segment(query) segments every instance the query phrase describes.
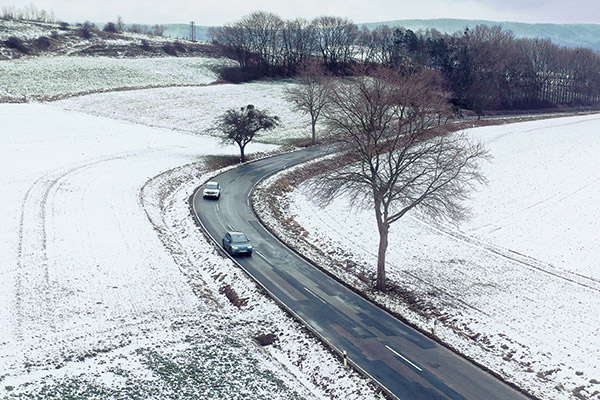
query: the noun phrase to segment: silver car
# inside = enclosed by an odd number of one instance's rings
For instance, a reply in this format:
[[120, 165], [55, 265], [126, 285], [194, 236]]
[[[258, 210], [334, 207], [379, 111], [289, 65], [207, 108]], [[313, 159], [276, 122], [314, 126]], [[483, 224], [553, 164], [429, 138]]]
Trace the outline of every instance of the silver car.
[[203, 198], [211, 198], [218, 199], [220, 198], [221, 188], [219, 183], [215, 181], [208, 181], [204, 187], [203, 192]]

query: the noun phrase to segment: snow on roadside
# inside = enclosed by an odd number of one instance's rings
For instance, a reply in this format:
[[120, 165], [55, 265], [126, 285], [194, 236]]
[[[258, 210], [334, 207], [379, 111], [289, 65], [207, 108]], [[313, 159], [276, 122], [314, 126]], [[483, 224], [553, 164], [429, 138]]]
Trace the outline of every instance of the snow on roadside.
[[[473, 220], [459, 227], [427, 223], [413, 216], [403, 218], [391, 227], [388, 255], [388, 278], [407, 291], [411, 303], [394, 301], [369, 290], [369, 295], [423, 329], [431, 331], [433, 317], [438, 318], [437, 334], [440, 339], [519, 386], [544, 399], [600, 398], [600, 318], [597, 312], [600, 307], [600, 267], [597, 262], [598, 246], [598, 203], [600, 199], [597, 154], [600, 150], [600, 139], [596, 134], [600, 118], [593, 115], [473, 129], [469, 134], [487, 144], [494, 158], [483, 170], [491, 182], [470, 201], [475, 213]], [[336, 199], [324, 210], [314, 204], [311, 192], [302, 185], [291, 193], [284, 195], [270, 208], [259, 203], [258, 211], [279, 235], [350, 284], [364, 290], [367, 286], [344, 268], [347, 258], [368, 269], [376, 265], [377, 231], [370, 210], [351, 210], [346, 198]], [[282, 173], [258, 189], [257, 197], [264, 198]], [[283, 215], [275, 216], [272, 209], [283, 210]], [[299, 225], [289, 227], [290, 218]], [[421, 312], [415, 312], [415, 303], [420, 306]]]
[[[187, 200], [193, 188], [211, 175], [203, 165], [201, 156], [237, 154], [237, 148], [221, 146], [215, 138], [190, 135], [61, 110], [53, 106], [36, 104], [0, 105], [0, 174], [2, 212], [0, 216], [0, 375], [0, 398], [60, 399], [65, 398], [131, 398], [172, 399], [197, 398], [264, 399], [380, 398], [366, 381], [341, 367], [339, 361], [256, 289], [254, 285], [227, 260], [218, 255], [192, 221]], [[223, 283], [230, 283], [249, 303], [239, 311], [218, 291]], [[274, 347], [261, 348], [254, 339], [256, 335], [273, 332], [279, 337]], [[254, 150], [268, 151], [274, 146], [255, 144]]]
[[310, 121], [308, 117], [292, 111], [284, 97], [285, 89], [295, 84], [287, 82], [256, 82], [236, 85], [230, 84], [221, 84], [212, 86], [196, 87], [161, 88], [135, 91], [102, 93], [63, 100], [53, 103], [63, 108], [154, 126], [196, 133], [216, 134], [206, 130], [212, 126], [217, 116], [230, 108], [238, 108], [251, 103], [260, 109], [268, 109], [272, 115], [279, 116], [283, 126], [268, 132], [261, 133], [256, 137], [256, 141], [284, 144], [292, 143], [302, 138], [306, 139], [310, 138]]
[[[195, 189], [214, 176], [216, 172], [209, 172], [203, 175], [198, 173], [196, 165], [189, 165], [158, 176], [146, 184], [142, 192], [143, 203], [148, 215], [165, 246], [170, 249], [183, 273], [187, 276], [196, 293], [218, 293], [225, 284], [231, 286], [240, 297], [249, 302], [237, 310], [230, 303], [221, 305], [233, 319], [237, 320], [255, 335], [274, 333], [276, 338], [274, 345], [262, 348], [274, 362], [280, 363], [279, 367], [293, 376], [319, 398], [343, 399], [384, 398], [376, 394], [369, 381], [343, 369], [341, 362], [327, 350], [325, 346], [306, 332], [300, 324], [292, 320], [272, 301], [265, 301], [265, 296], [258, 291], [255, 284], [227, 258], [218, 253], [190, 216], [190, 208], [184, 207]], [[227, 301], [220, 297], [221, 302]]]
[[0, 74], [2, 81], [0, 88], [0, 101], [27, 101], [36, 100], [40, 101], [88, 93], [108, 91], [116, 89], [184, 85], [206, 85], [219, 79], [215, 69], [230, 62], [230, 60], [204, 57], [180, 57], [119, 59], [106, 57], [79, 57], [58, 56], [54, 57], [39, 57], [0, 61]]

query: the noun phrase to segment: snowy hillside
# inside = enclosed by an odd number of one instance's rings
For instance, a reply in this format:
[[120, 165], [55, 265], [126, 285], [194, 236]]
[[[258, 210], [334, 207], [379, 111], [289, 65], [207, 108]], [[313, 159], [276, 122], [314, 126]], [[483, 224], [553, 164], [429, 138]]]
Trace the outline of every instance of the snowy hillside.
[[0, 89], [0, 101], [13, 102], [42, 101], [90, 93], [138, 88], [194, 85], [206, 85], [219, 79], [214, 68], [227, 62], [221, 59], [196, 57], [184, 58], [144, 58], [122, 59], [103, 57], [72, 57], [60, 56], [30, 58], [6, 61], [0, 61], [0, 74], [2, 78]]
[[293, 112], [284, 97], [284, 90], [294, 84], [282, 82], [254, 82], [243, 84], [225, 84], [195, 87], [160, 88], [148, 90], [102, 93], [59, 101], [55, 103], [63, 108], [142, 124], [193, 133], [216, 135], [217, 133], [209, 130], [218, 115], [231, 108], [238, 108], [251, 103], [261, 110], [265, 109], [281, 118], [282, 126], [268, 132], [257, 134], [256, 141], [280, 144], [292, 144], [301, 140], [310, 138], [310, 120], [308, 116]]

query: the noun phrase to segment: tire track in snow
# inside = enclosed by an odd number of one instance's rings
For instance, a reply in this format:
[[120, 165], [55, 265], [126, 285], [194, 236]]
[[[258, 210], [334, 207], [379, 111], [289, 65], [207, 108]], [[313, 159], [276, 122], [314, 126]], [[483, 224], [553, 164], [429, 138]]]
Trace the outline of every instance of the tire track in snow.
[[[517, 219], [516, 217], [534, 208], [539, 208], [539, 210], [543, 210], [553, 205], [559, 204], [574, 195], [586, 189], [596, 183], [600, 182], [600, 175], [593, 175], [581, 185], [569, 191], [558, 191], [547, 197], [522, 209], [512, 212], [510, 217], [513, 219]], [[508, 224], [501, 224], [497, 222], [490, 222], [479, 226], [476, 226], [471, 229], [474, 232], [485, 229], [487, 233], [492, 233], [505, 228]]]
[[[46, 251], [45, 210], [45, 200], [51, 188], [56, 181], [51, 177], [54, 171], [45, 174], [34, 182], [27, 191], [22, 202], [22, 207], [20, 216], [18, 238], [15, 300], [16, 316], [16, 334], [18, 339], [23, 339], [23, 327], [26, 316], [40, 318], [48, 313], [48, 303], [44, 297], [49, 289], [49, 278]], [[31, 307], [31, 297], [42, 301], [32, 302], [38, 306]]]
[[563, 270], [550, 264], [546, 263], [529, 256], [510, 249], [506, 249], [499, 246], [488, 243], [469, 235], [448, 229], [440, 225], [434, 225], [418, 219], [412, 218], [433, 230], [453, 239], [458, 240], [478, 248], [492, 253], [526, 267], [539, 271], [566, 282], [578, 285], [600, 293], [600, 280], [568, 271]]
[[16, 320], [15, 333], [18, 340], [24, 340], [25, 332], [34, 333], [37, 322], [43, 322], [45, 326], [49, 326], [56, 330], [53, 305], [56, 300], [52, 295], [52, 286], [47, 255], [47, 211], [49, 202], [59, 188], [66, 183], [68, 177], [89, 168], [108, 162], [130, 158], [145, 154], [167, 150], [174, 146], [167, 146], [160, 148], [128, 151], [97, 158], [77, 164], [57, 169], [47, 172], [32, 183], [25, 195], [22, 202], [19, 225], [17, 253], [17, 265], [15, 283], [15, 300], [14, 304]]
[[[589, 118], [589, 119], [567, 122], [559, 124], [555, 124], [550, 126], [543, 126], [530, 129], [522, 131], [523, 130], [511, 131], [495, 136], [491, 139], [486, 142], [491, 143], [510, 135], [514, 134], [531, 133], [529, 132], [543, 131], [549, 129], [549, 128], [562, 127], [581, 124], [599, 120], [600, 117], [596, 116], [593, 118]], [[522, 122], [525, 124], [531, 121], [526, 122]]]

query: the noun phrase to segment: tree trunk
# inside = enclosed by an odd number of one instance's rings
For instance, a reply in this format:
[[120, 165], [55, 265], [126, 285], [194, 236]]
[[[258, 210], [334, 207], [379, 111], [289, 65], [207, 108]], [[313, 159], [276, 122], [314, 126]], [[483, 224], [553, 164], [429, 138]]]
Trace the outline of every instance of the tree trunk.
[[245, 161], [245, 154], [244, 152], [245, 146], [240, 144], [239, 146], [240, 148], [240, 153], [241, 163], [244, 163]]
[[388, 244], [388, 235], [389, 227], [385, 223], [381, 223], [379, 227], [379, 245], [378, 252], [377, 271], [377, 275], [376, 288], [381, 291], [386, 291], [385, 272], [386, 253]]

